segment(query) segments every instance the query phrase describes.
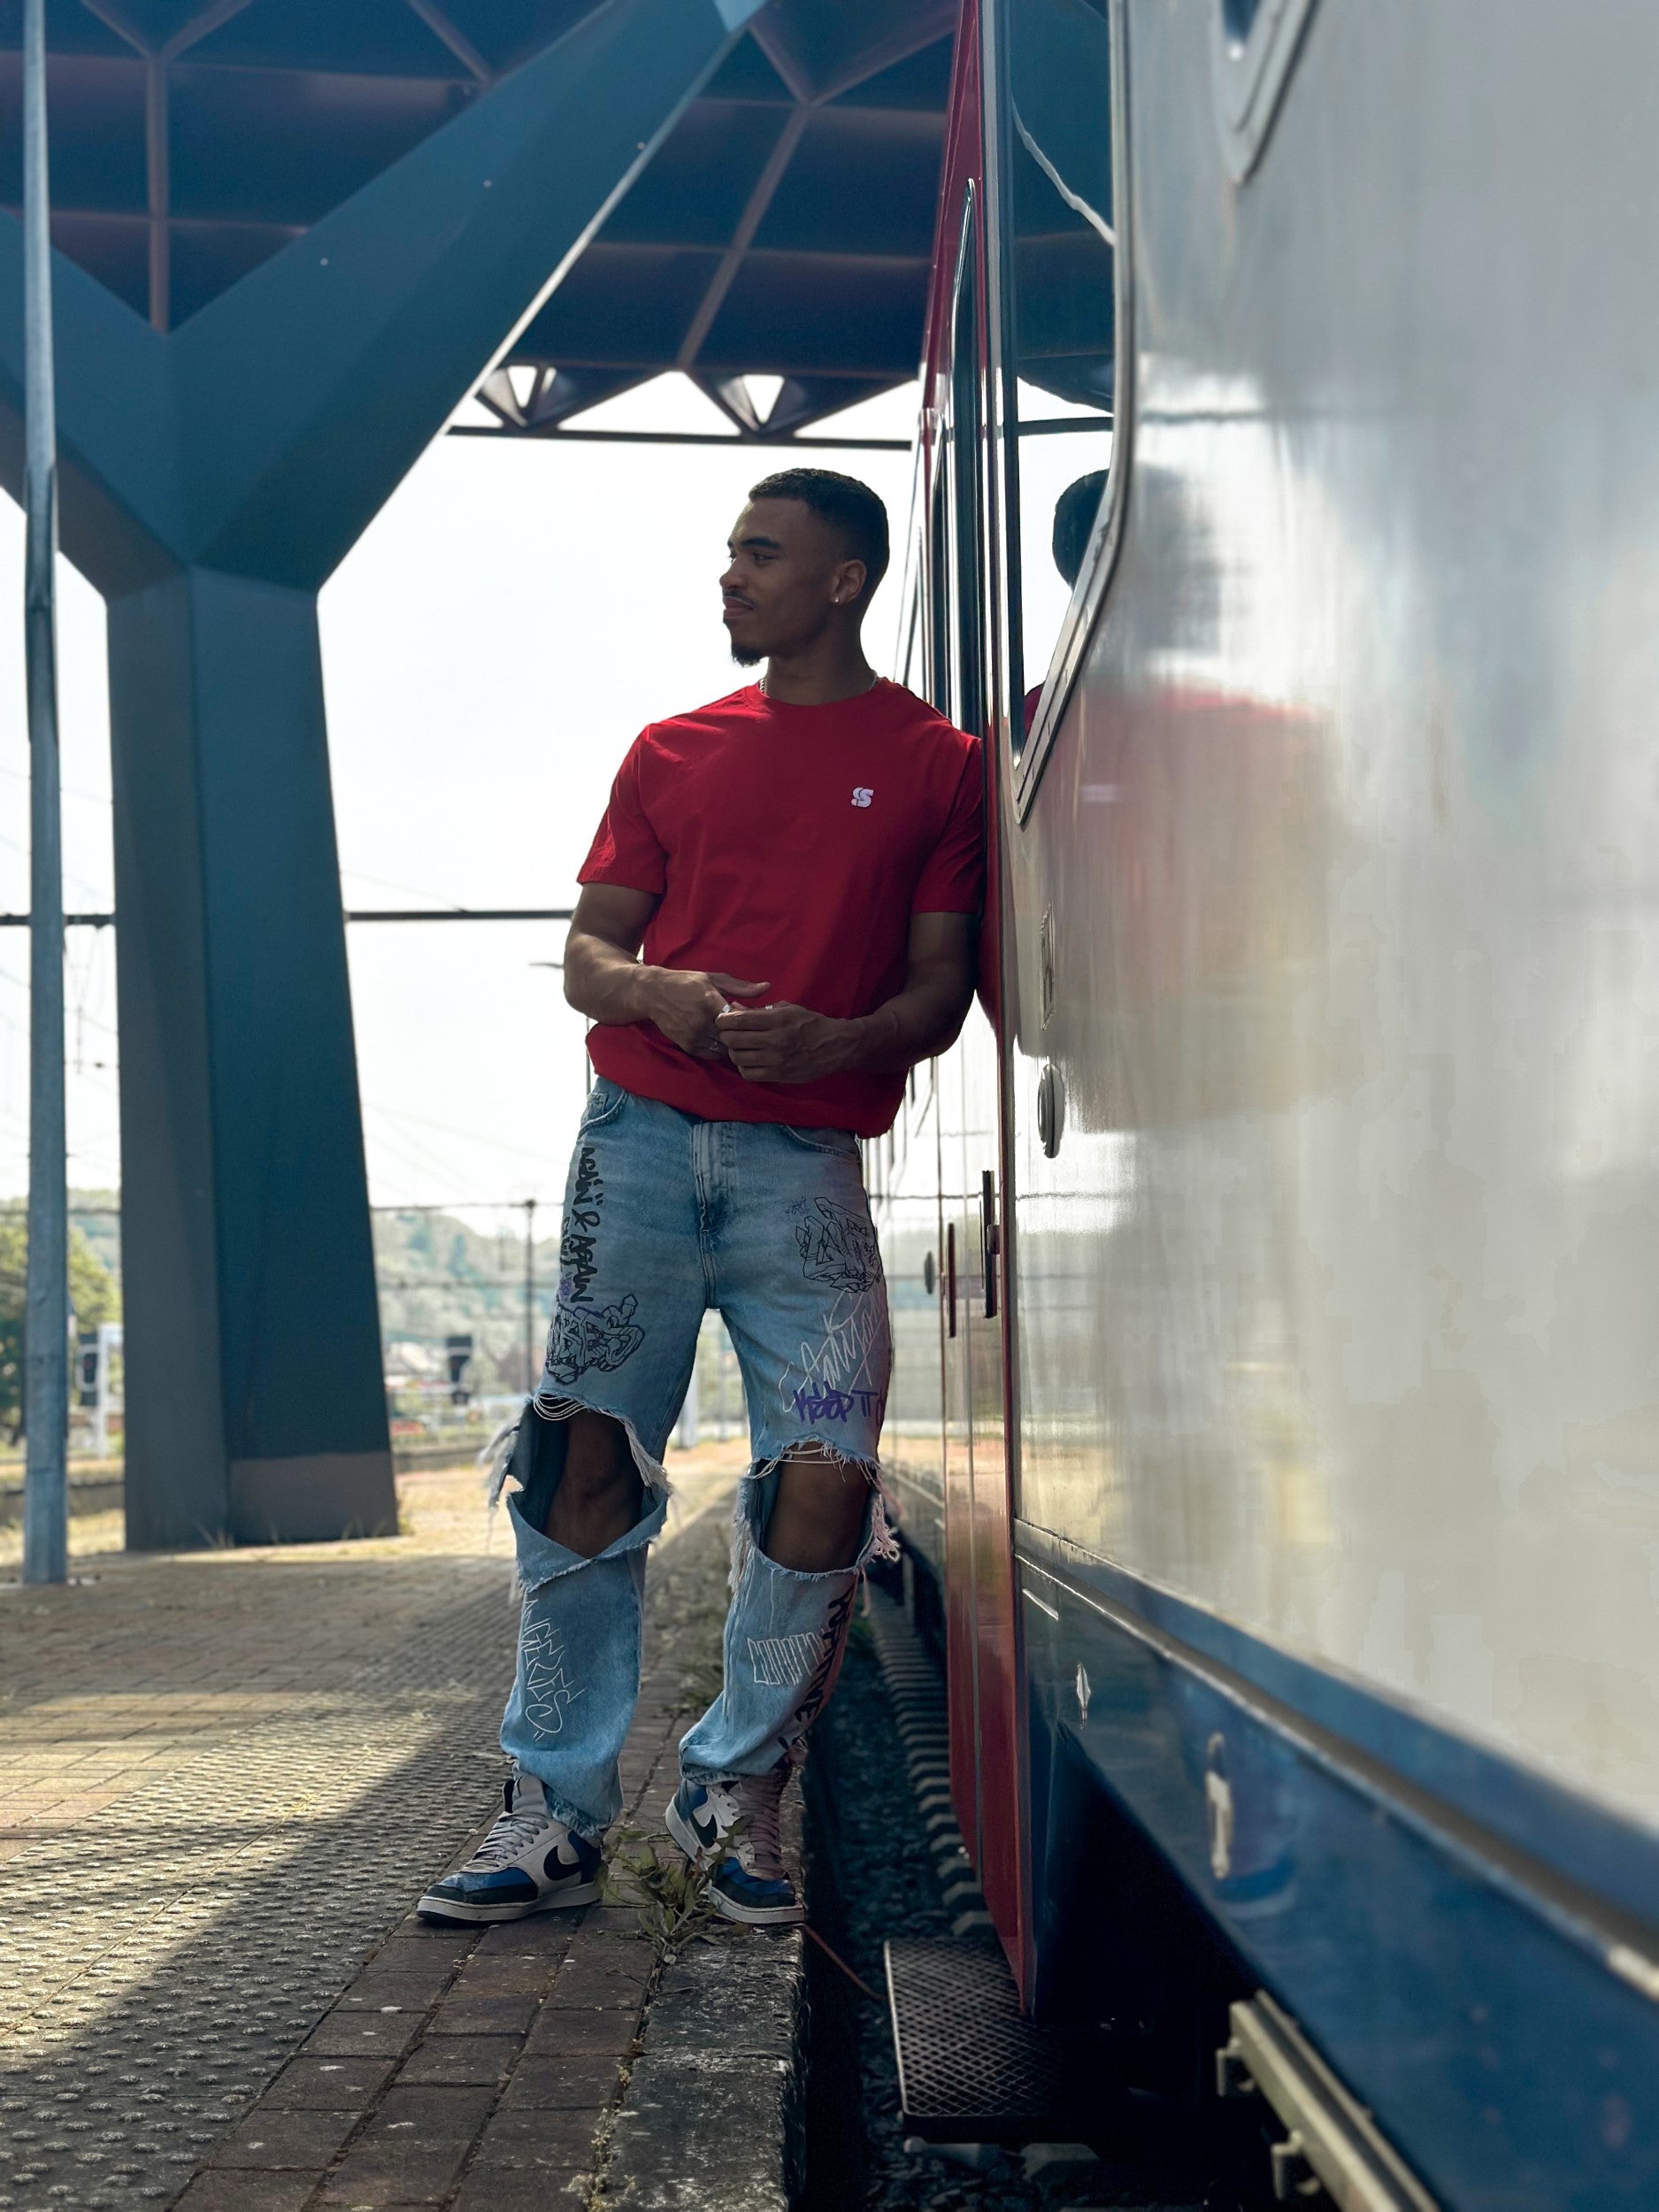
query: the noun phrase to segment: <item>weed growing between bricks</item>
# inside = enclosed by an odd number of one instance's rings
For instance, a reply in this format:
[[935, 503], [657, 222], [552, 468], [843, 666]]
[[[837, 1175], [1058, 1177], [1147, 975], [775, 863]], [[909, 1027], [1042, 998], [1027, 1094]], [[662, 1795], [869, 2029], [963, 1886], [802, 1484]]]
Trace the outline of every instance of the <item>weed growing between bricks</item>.
[[659, 1962], [672, 1963], [684, 1946], [710, 1933], [718, 1924], [710, 1885], [719, 1858], [697, 1866], [688, 1864], [674, 1847], [641, 1829], [621, 1824], [608, 1839], [602, 1880], [604, 1902], [634, 1911], [642, 1937], [654, 1945]]

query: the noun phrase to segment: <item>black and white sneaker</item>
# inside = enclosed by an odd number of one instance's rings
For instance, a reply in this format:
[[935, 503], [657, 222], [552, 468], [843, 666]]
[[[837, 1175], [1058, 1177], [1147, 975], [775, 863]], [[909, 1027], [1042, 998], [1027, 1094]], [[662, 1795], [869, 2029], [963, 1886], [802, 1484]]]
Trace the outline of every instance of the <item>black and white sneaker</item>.
[[598, 1900], [603, 1855], [599, 1847], [576, 1834], [549, 1811], [542, 1783], [517, 1770], [504, 1788], [504, 1809], [479, 1849], [462, 1869], [431, 1886], [415, 1908], [419, 1918], [442, 1924], [469, 1924], [510, 1921], [545, 1911], [579, 1908]]
[[666, 1810], [665, 1822], [671, 1838], [694, 1864], [718, 1855], [709, 1888], [718, 1911], [725, 1917], [753, 1925], [799, 1924], [806, 1916], [782, 1858], [780, 1825], [781, 1798], [791, 1768], [782, 1760], [769, 1773], [705, 1784], [683, 1779]]

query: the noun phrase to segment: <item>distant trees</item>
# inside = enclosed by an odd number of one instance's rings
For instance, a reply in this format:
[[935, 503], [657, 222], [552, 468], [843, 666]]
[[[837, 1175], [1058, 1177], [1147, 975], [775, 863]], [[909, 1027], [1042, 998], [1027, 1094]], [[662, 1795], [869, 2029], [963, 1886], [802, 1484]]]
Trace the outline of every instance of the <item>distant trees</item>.
[[[24, 1422], [23, 1396], [24, 1325], [27, 1245], [26, 1215], [19, 1205], [0, 1213], [0, 1424], [13, 1444], [21, 1437]], [[78, 1329], [84, 1333], [119, 1317], [120, 1302], [116, 1279], [78, 1228], [71, 1228], [68, 1258], [70, 1297]]]
[[[446, 1339], [460, 1332], [474, 1337], [470, 1386], [475, 1398], [511, 1394], [525, 1386], [525, 1216], [521, 1207], [480, 1208], [480, 1226], [443, 1211], [377, 1208], [373, 1216], [380, 1309], [388, 1386], [403, 1378], [444, 1385], [443, 1400], [447, 1407]], [[534, 1256], [534, 1317], [532, 1333], [537, 1361], [551, 1314], [559, 1267], [559, 1238], [553, 1233], [536, 1239]], [[419, 1391], [406, 1393], [411, 1405], [419, 1402]]]

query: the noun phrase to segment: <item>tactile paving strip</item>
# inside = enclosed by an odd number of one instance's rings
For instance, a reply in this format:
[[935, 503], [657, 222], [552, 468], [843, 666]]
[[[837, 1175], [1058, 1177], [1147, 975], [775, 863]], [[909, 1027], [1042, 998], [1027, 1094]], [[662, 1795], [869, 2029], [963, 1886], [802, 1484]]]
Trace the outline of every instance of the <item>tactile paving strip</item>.
[[[9, 1597], [0, 1615], [6, 1708], [0, 1715], [0, 1766], [29, 1778], [88, 1764], [118, 1777], [112, 1799], [0, 1862], [0, 2208], [48, 2212], [173, 2201], [216, 2137], [251, 2103], [430, 1877], [488, 1816], [502, 1769], [493, 1747], [517, 1627], [504, 1562], [339, 1560], [318, 1569], [236, 1560], [128, 1562], [99, 1588]], [[0, 1817], [11, 1773], [0, 1771]]]

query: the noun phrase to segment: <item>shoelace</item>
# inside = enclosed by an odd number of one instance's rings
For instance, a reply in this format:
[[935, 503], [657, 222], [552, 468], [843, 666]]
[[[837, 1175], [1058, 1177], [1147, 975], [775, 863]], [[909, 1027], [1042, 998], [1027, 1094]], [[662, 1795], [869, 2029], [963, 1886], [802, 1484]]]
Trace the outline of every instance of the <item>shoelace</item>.
[[782, 1790], [788, 1776], [774, 1773], [736, 1778], [726, 1786], [745, 1824], [742, 1839], [750, 1846], [754, 1872], [764, 1879], [782, 1880], [788, 1878], [781, 1859], [780, 1812]]
[[500, 1814], [471, 1862], [472, 1866], [498, 1867], [517, 1858], [528, 1849], [549, 1823], [544, 1810], [528, 1809]]

